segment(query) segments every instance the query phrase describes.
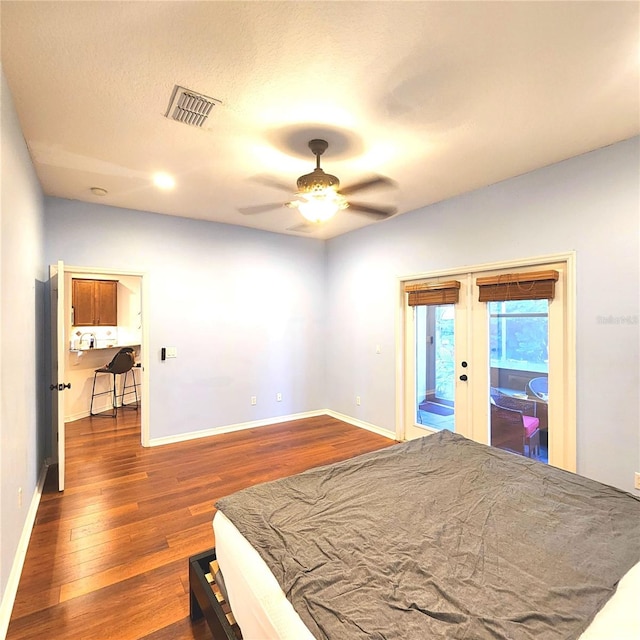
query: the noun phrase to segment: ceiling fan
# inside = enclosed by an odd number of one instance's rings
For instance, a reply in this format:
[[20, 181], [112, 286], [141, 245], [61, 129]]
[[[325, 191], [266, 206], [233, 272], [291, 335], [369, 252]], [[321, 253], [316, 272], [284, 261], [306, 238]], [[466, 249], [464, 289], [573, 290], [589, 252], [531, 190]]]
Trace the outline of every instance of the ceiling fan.
[[[292, 201], [246, 207], [238, 210], [245, 215], [253, 215], [284, 206], [297, 209], [311, 223], [319, 224], [329, 219], [339, 211], [344, 209], [378, 219], [384, 219], [396, 213], [396, 208], [389, 206], [374, 206], [349, 200], [345, 197], [362, 190], [377, 186], [389, 186], [395, 183], [388, 178], [377, 176], [340, 189], [340, 180], [335, 176], [324, 172], [320, 165], [320, 156], [328, 149], [328, 142], [320, 139], [313, 139], [307, 144], [316, 158], [316, 167], [313, 172], [300, 176], [297, 180], [297, 191]], [[279, 182], [263, 177], [260, 182], [266, 185], [290, 191], [289, 187]], [[289, 229], [301, 231], [307, 230], [310, 225], [304, 224]]]

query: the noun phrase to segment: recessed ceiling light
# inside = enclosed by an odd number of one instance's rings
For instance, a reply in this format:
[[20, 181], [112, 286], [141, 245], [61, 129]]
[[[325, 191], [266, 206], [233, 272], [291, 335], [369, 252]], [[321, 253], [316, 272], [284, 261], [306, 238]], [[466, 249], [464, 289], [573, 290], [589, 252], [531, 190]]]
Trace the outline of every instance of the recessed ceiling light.
[[106, 196], [108, 192], [107, 191], [106, 189], [98, 187], [91, 187], [90, 190], [94, 195], [102, 197], [102, 196]]
[[171, 189], [175, 187], [175, 181], [173, 177], [166, 173], [159, 172], [154, 175], [153, 181], [156, 186], [162, 189]]

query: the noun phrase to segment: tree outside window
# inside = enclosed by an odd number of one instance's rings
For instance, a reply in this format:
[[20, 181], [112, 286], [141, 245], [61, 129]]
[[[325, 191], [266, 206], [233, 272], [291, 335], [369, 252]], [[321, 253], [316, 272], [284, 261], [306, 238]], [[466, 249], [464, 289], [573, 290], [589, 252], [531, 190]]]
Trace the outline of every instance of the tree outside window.
[[491, 366], [496, 368], [540, 372], [548, 372], [548, 299], [526, 300], [495, 302], [488, 303], [490, 318], [490, 346]]

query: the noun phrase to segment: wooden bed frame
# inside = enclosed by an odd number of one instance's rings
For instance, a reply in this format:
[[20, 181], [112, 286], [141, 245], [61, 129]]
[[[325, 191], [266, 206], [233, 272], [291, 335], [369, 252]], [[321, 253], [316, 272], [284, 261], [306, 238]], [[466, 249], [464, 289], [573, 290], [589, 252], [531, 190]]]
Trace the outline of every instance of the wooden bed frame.
[[239, 627], [234, 618], [229, 605], [225, 600], [223, 593], [215, 582], [215, 574], [211, 571], [210, 564], [216, 561], [215, 547], [189, 558], [190, 613], [191, 622], [198, 620], [204, 616], [208, 626], [215, 640], [242, 640], [242, 635]]

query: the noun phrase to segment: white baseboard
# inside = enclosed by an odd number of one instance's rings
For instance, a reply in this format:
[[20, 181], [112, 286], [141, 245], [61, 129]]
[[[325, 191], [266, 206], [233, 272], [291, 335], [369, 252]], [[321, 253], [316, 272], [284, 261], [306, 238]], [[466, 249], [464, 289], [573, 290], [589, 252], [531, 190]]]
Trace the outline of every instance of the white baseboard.
[[41, 470], [37, 485], [28, 510], [23, 529], [14, 558], [14, 559], [0, 606], [0, 638], [6, 638], [11, 615], [15, 600], [30, 539], [34, 526], [48, 468], [48, 464], [46, 461]]
[[329, 416], [388, 438], [395, 439], [395, 434], [377, 426], [328, 409], [322, 409], [313, 411], [274, 417], [255, 421], [240, 423], [165, 437], [151, 439], [148, 446], [157, 446], [217, 435], [281, 423], [301, 419], [324, 415]]
[[64, 418], [64, 423], [75, 421], [84, 418], [89, 417], [90, 414], [88, 410], [86, 411], [85, 411], [73, 414], [66, 415]]
[[149, 446], [157, 446], [217, 435], [248, 429], [271, 425], [294, 420], [324, 415], [328, 413], [325, 409], [314, 411], [292, 414], [248, 422], [226, 425], [209, 429], [158, 438], [150, 439]]
[[354, 426], [367, 430], [384, 437], [395, 440], [397, 435], [395, 433], [372, 424], [331, 410], [324, 410], [325, 414]]
[[[65, 423], [74, 421], [88, 417], [91, 415], [89, 409], [83, 411], [67, 415], [66, 415], [64, 419]], [[101, 405], [94, 405], [94, 413], [98, 414], [109, 411], [112, 411], [112, 403], [104, 403]]]

